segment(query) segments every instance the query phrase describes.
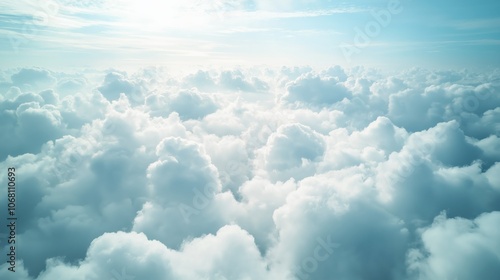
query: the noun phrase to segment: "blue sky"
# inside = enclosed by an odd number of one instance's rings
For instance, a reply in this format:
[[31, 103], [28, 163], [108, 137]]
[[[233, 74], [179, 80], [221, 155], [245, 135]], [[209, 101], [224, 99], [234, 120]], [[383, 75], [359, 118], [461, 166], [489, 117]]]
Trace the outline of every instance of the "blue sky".
[[[498, 53], [500, 45], [500, 19], [498, 12], [500, 5], [497, 1], [463, 2], [443, 0], [435, 2], [402, 0], [386, 1], [287, 1], [231, 0], [207, 1], [191, 0], [182, 2], [147, 0], [140, 3], [130, 0], [97, 1], [66, 1], [35, 3], [28, 1], [2, 2], [0, 6], [2, 13], [0, 20], [0, 40], [3, 65], [14, 66], [62, 66], [81, 65], [103, 67], [109, 62], [125, 66], [137, 65], [146, 61], [156, 65], [250, 65], [254, 64], [277, 65], [310, 65], [323, 67], [334, 63], [345, 66], [368, 65], [382, 68], [419, 66], [437, 68], [498, 67], [500, 60]], [[344, 44], [355, 45], [356, 30], [364, 31], [375, 19], [372, 12], [387, 11], [390, 5], [398, 6], [397, 13], [391, 13], [390, 20], [369, 36], [369, 42], [347, 59], [340, 47]]]

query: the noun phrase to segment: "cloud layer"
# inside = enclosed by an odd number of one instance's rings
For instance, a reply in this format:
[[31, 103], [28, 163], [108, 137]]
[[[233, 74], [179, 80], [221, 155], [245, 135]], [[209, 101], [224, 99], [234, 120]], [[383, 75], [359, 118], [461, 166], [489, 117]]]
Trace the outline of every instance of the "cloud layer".
[[[18, 170], [18, 215], [23, 222], [18, 229], [18, 260], [15, 274], [7, 270], [8, 263], [0, 266], [0, 279], [34, 280], [57, 279], [231, 279], [335, 279], [364, 280], [497, 279], [500, 265], [499, 234], [500, 228], [500, 121], [499, 72], [479, 73], [414, 69], [392, 74], [361, 68], [346, 69], [336, 66], [319, 72], [308, 68], [200, 70], [177, 78], [156, 67], [129, 73], [117, 70], [64, 73], [37, 68], [6, 70], [1, 73], [0, 119], [1, 137], [0, 157], [2, 169], [13, 166]], [[7, 188], [0, 188], [0, 195], [6, 197]], [[3, 175], [0, 184], [6, 186], [8, 180]], [[1, 210], [0, 219], [5, 220], [6, 212]]]

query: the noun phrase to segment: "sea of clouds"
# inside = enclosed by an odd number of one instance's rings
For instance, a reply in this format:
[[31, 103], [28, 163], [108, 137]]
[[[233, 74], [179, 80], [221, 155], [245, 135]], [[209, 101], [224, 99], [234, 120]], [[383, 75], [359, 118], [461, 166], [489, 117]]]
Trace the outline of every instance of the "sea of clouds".
[[[216, 280], [287, 280], [298, 279], [337, 280], [495, 280], [500, 271], [500, 71], [484, 73], [414, 69], [392, 74], [360, 67], [347, 69], [336, 66], [319, 71], [304, 67], [198, 70], [179, 77], [161, 68], [147, 68], [133, 73], [112, 69], [104, 71], [84, 70], [64, 73], [37, 68], [10, 69], [0, 72], [0, 171], [12, 166], [17, 168], [18, 224], [16, 273], [7, 271], [8, 263], [0, 264], [0, 279], [27, 280], [81, 279]], [[4, 222], [8, 211], [0, 208], [0, 219]], [[0, 186], [7, 186], [7, 176], [1, 175]], [[0, 197], [6, 197], [7, 187], [1, 187]]]

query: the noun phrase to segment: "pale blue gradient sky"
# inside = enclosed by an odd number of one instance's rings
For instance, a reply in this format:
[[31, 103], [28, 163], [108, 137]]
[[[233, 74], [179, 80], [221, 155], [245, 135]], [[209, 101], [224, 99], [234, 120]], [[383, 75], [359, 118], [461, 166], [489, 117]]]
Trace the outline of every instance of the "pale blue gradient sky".
[[[181, 66], [194, 65], [295, 65], [300, 64], [321, 67], [334, 64], [349, 66], [361, 65], [382, 68], [406, 68], [418, 66], [436, 68], [497, 68], [500, 64], [500, 4], [496, 1], [483, 1], [477, 2], [444, 0], [436, 1], [387, 0], [345, 1], [284, 0], [280, 1], [246, 0], [227, 0], [211, 1], [187, 0], [179, 4], [172, 1], [147, 0], [143, 1], [123, 0], [104, 1], [100, 0], [77, 1], [73, 0], [52, 0], [48, 1], [8, 1], [0, 2], [0, 53], [3, 67], [33, 66], [52, 67], [88, 66], [93, 67], [159, 65]], [[373, 12], [386, 11], [391, 4], [398, 8], [388, 21], [375, 24]], [[355, 45], [360, 30], [366, 34], [366, 28], [377, 28], [368, 36], [369, 42]], [[346, 55], [340, 46], [353, 45], [358, 49], [351, 55]]]

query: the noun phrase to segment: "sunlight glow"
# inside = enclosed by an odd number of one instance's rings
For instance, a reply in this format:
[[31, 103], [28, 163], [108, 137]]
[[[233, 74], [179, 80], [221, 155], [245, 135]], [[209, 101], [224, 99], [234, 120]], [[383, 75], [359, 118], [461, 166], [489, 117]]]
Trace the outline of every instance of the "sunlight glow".
[[200, 28], [210, 22], [212, 16], [208, 12], [207, 5], [199, 5], [203, 3], [191, 0], [183, 1], [141, 0], [143, 1], [126, 0], [126, 17], [135, 25], [142, 27], [157, 29], [166, 29], [170, 28], [181, 29]]

